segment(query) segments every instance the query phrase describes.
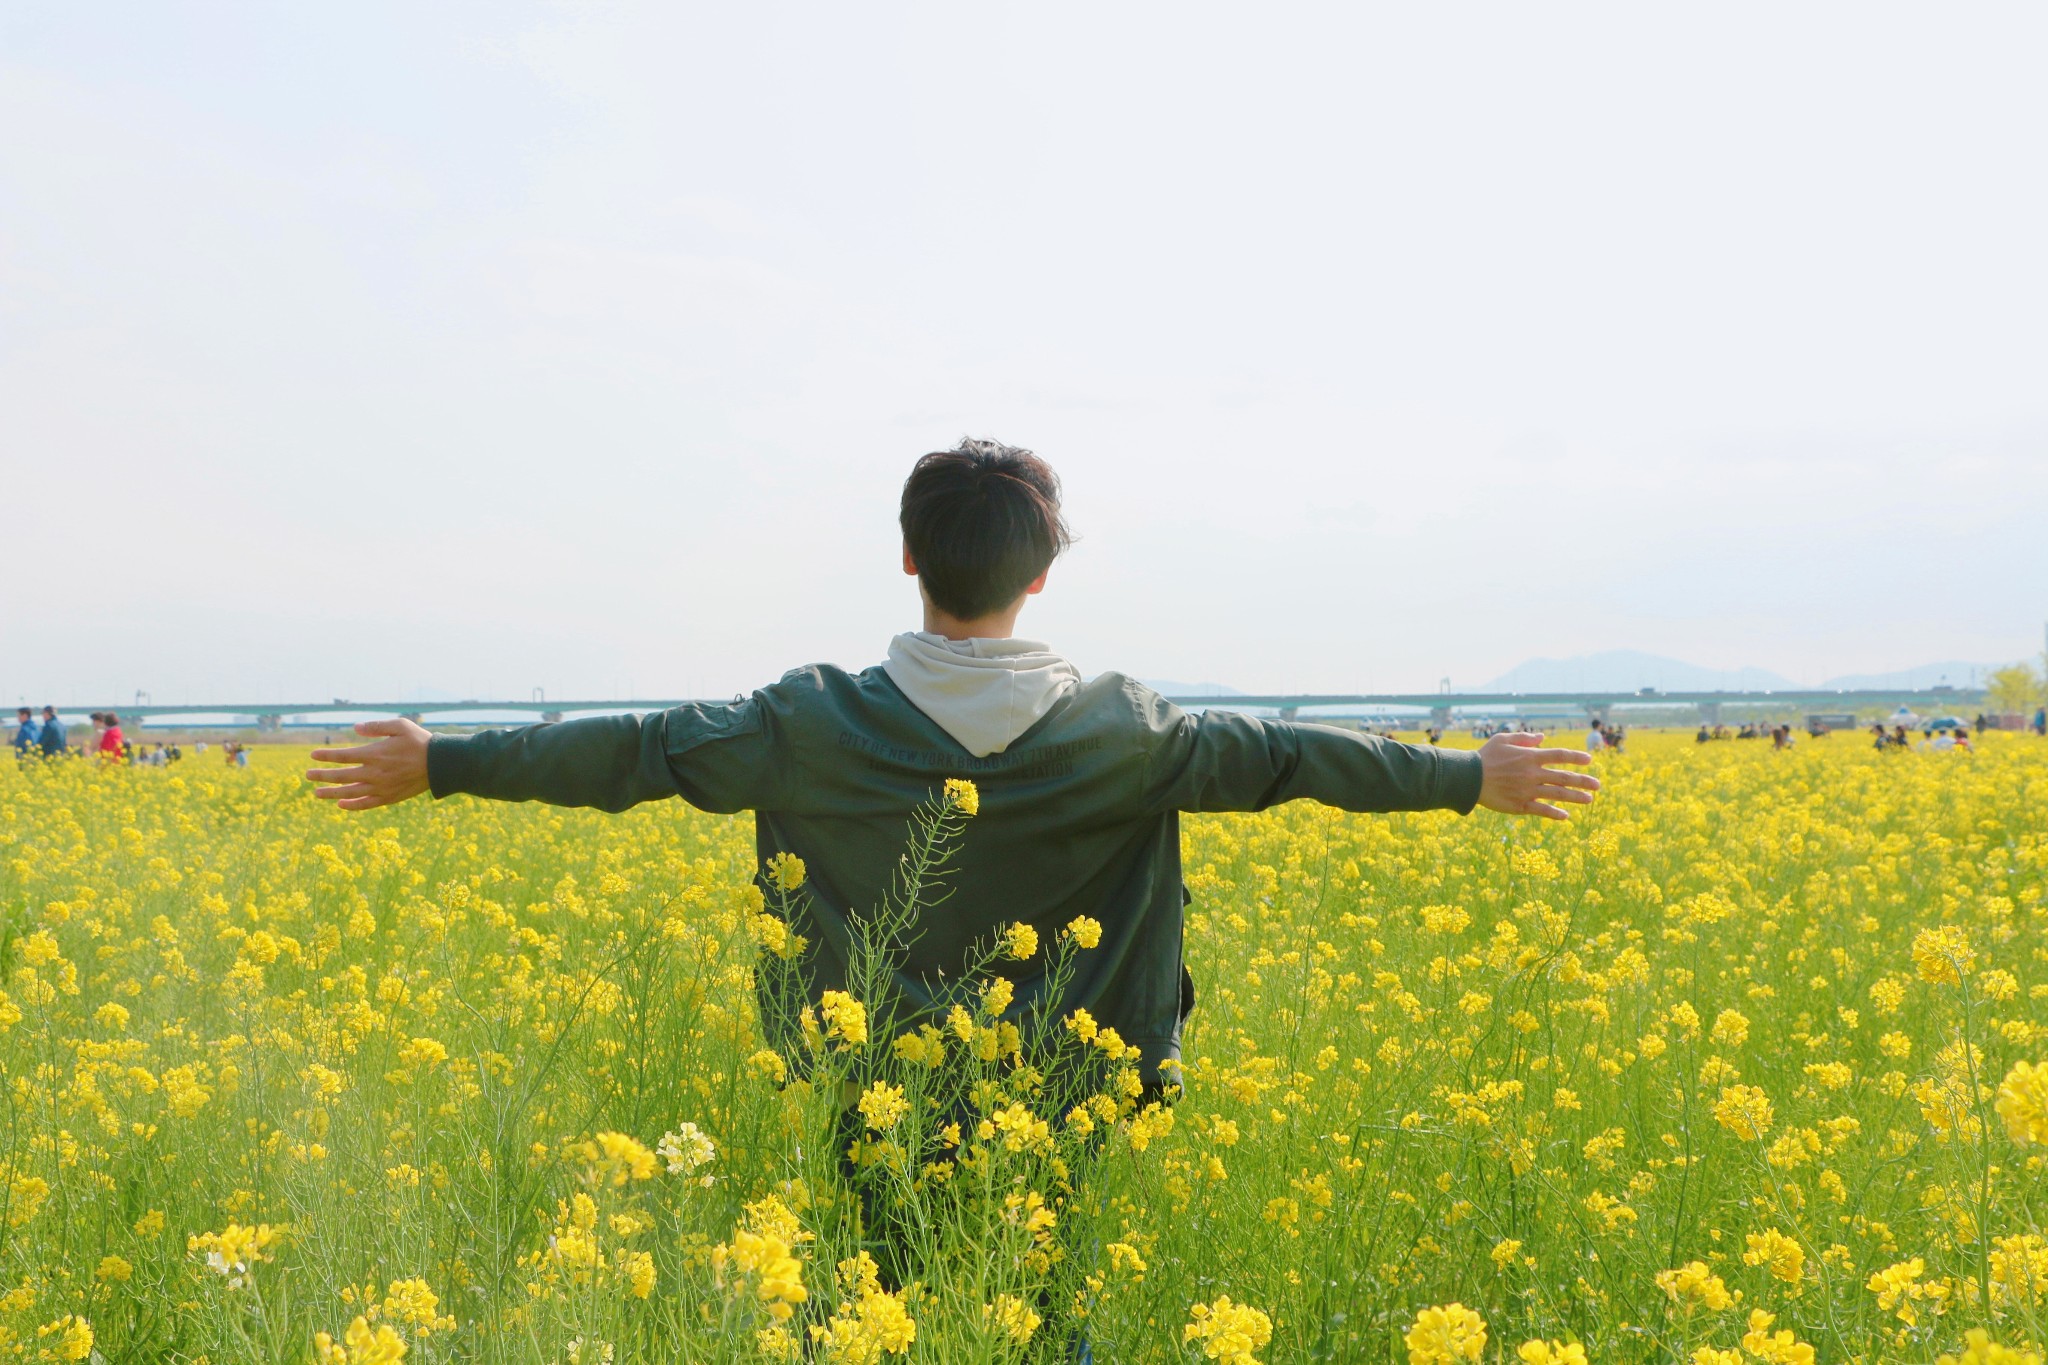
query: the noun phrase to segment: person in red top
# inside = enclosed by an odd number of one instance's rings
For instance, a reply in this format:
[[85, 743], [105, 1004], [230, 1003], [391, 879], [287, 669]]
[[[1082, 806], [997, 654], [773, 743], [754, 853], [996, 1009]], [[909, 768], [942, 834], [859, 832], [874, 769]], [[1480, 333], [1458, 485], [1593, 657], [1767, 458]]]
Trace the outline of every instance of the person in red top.
[[103, 757], [118, 758], [122, 755], [123, 737], [116, 713], [106, 713], [104, 717], [104, 725], [98, 745], [98, 753]]

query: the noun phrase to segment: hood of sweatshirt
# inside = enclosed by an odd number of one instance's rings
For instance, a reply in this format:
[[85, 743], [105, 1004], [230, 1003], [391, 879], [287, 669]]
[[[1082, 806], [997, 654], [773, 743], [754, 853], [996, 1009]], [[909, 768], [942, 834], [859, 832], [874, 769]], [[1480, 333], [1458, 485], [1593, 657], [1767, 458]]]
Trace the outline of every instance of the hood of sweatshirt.
[[906, 632], [893, 638], [883, 670], [911, 702], [978, 759], [1004, 750], [1082, 681], [1076, 667], [1042, 643], [1018, 638], [949, 640], [932, 632]]

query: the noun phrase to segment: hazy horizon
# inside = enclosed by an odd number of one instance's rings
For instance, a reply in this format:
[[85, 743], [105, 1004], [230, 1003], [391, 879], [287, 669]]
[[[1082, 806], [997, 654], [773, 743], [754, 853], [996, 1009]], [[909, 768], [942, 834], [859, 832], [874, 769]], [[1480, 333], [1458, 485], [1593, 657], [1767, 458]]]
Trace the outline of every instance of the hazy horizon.
[[0, 462], [9, 496], [0, 550], [0, 697], [294, 701], [340, 696], [731, 695], [812, 660], [864, 667], [917, 618], [914, 587], [896, 571], [895, 495], [914, 456], [972, 433], [1034, 447], [1062, 473], [1078, 543], [1019, 626], [1094, 671], [1219, 680], [1248, 691], [1405, 691], [1618, 648], [1801, 679], [2040, 655], [2048, 598], [2047, 187], [2034, 172], [2048, 95], [2035, 70], [2048, 12], [2013, 3], [1937, 15], [1902, 5], [1397, 9], [1119, 6], [681, 8], [661, 5], [205, 9], [136, 3], [10, 5], [0, 16], [0, 119], [36, 135], [0, 139]]

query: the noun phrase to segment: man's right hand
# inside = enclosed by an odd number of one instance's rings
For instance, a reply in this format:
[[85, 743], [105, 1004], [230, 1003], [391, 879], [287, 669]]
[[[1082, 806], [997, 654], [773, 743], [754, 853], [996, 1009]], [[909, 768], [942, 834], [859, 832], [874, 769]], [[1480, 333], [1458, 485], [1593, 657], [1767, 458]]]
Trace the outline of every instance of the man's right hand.
[[344, 810], [366, 810], [401, 802], [428, 791], [427, 751], [430, 734], [417, 723], [401, 718], [356, 723], [356, 734], [375, 738], [375, 742], [350, 747], [316, 749], [311, 756], [315, 761], [347, 764], [351, 767], [307, 770], [307, 780], [324, 785], [314, 794], [321, 799], [334, 801]]
[[1542, 748], [1542, 734], [1510, 732], [1493, 735], [1479, 750], [1483, 774], [1478, 804], [1492, 810], [1518, 815], [1531, 814], [1554, 820], [1568, 820], [1570, 813], [1554, 802], [1589, 805], [1602, 784], [1590, 774], [1560, 771], [1550, 764], [1588, 765], [1592, 756], [1577, 749]]

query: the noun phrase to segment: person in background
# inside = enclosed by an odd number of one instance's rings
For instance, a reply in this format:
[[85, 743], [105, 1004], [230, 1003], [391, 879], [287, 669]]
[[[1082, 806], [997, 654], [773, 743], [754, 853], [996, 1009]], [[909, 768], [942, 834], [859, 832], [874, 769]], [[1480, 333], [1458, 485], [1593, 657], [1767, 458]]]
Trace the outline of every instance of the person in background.
[[234, 763], [236, 767], [246, 769], [249, 764], [249, 753], [247, 745], [237, 745], [234, 756]]
[[1958, 726], [1955, 735], [1954, 748], [1963, 752], [1974, 752], [1970, 739], [1970, 730], [1966, 727]]
[[125, 754], [124, 746], [125, 742], [116, 713], [108, 712], [100, 715], [99, 720], [102, 727], [96, 750], [104, 759], [122, 759]]
[[1589, 753], [1598, 753], [1606, 747], [1606, 734], [1600, 722], [1596, 719], [1590, 725], [1584, 743], [1584, 750]]
[[38, 742], [44, 757], [50, 757], [65, 754], [68, 749], [65, 729], [54, 707], [46, 705], [43, 709], [43, 719]]
[[1696, 736], [1696, 743], [1703, 744], [1710, 742], [1711, 736], [1709, 729], [1706, 723], [1702, 722]]
[[25, 705], [17, 708], [17, 728], [12, 742], [18, 759], [26, 760], [38, 752], [41, 730], [31, 708]]
[[2037, 736], [2048, 737], [2048, 706], [2037, 707], [2033, 720], [2033, 729]]

